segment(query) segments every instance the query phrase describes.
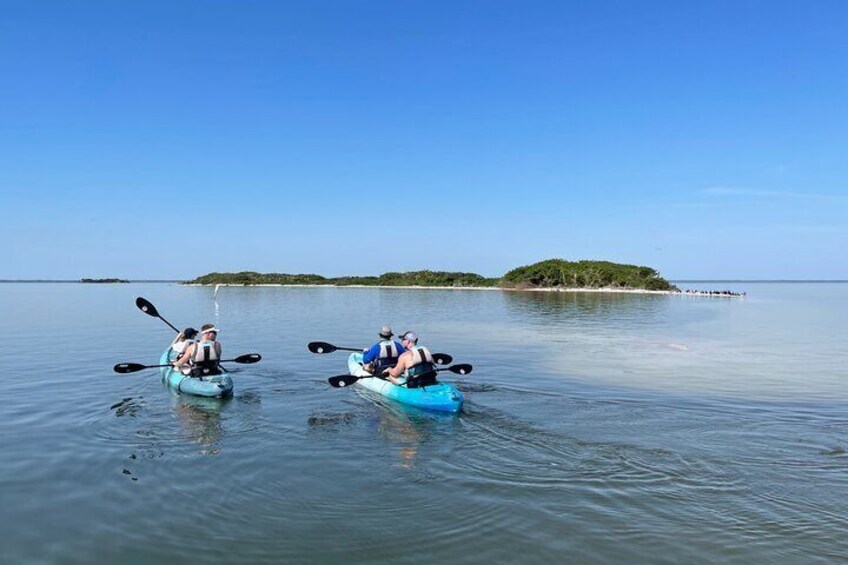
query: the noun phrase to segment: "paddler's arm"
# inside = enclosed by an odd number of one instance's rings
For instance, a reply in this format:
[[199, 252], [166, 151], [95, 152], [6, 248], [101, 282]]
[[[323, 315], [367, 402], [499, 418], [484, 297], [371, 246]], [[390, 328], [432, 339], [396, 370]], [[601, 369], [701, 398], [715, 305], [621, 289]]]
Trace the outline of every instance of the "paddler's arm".
[[396, 366], [387, 370], [384, 374], [388, 375], [390, 381], [395, 384], [399, 384], [397, 379], [406, 369], [407, 360], [408, 356], [403, 354], [399, 359]]
[[363, 364], [371, 363], [377, 358], [379, 354], [380, 348], [379, 344], [375, 344], [370, 348], [364, 351], [362, 360]]
[[194, 352], [195, 344], [190, 344], [186, 349], [182, 356], [173, 362], [174, 367], [179, 367], [187, 363], [193, 354]]

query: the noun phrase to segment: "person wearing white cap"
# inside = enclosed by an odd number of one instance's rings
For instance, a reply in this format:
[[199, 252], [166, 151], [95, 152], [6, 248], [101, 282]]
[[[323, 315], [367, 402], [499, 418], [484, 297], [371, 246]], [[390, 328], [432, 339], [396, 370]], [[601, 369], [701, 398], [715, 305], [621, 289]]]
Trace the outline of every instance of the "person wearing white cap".
[[[406, 350], [398, 359], [397, 365], [385, 372], [391, 382], [397, 385], [405, 384], [409, 388], [417, 388], [436, 383], [435, 372], [436, 367], [431, 353], [426, 347], [417, 345], [419, 337], [414, 332], [408, 331], [401, 335], [401, 342]], [[406, 379], [400, 380], [402, 374]]]
[[222, 345], [216, 340], [219, 330], [212, 324], [204, 324], [200, 331], [200, 340], [189, 345], [181, 357], [174, 361], [174, 367], [186, 374], [196, 377], [200, 377], [221, 374], [219, 363], [222, 353]]
[[381, 327], [379, 334], [381, 341], [375, 344], [363, 352], [363, 367], [373, 374], [380, 374], [386, 369], [395, 365], [399, 356], [404, 352], [404, 346], [397, 341], [392, 339], [393, 333], [390, 326], [386, 325]]

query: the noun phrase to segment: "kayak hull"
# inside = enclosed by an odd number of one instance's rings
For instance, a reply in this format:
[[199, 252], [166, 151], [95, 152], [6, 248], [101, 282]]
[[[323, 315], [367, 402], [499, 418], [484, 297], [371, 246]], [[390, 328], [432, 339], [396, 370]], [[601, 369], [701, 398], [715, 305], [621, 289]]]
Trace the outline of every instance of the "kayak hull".
[[[399, 402], [428, 410], [455, 413], [462, 409], [464, 398], [462, 394], [454, 385], [446, 383], [439, 383], [420, 388], [410, 389], [403, 386], [398, 386], [387, 380], [375, 377], [356, 380], [357, 385]], [[352, 353], [347, 361], [350, 374], [356, 376], [370, 376], [370, 374], [362, 368], [362, 353]]]
[[[233, 382], [229, 375], [223, 374], [200, 378], [191, 378], [174, 369], [172, 366], [159, 368], [163, 382], [178, 392], [197, 396], [218, 398], [231, 395], [233, 391]], [[159, 363], [163, 365], [173, 362], [173, 350], [169, 348], [163, 354]]]

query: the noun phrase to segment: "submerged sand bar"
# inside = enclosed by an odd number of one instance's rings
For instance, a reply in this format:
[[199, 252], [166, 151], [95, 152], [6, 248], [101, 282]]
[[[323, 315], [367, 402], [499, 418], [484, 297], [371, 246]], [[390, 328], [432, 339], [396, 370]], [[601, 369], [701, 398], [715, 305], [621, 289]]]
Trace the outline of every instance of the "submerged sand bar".
[[670, 295], [681, 296], [700, 296], [726, 298], [745, 298], [746, 292], [728, 294], [723, 291], [697, 291], [651, 290], [632, 288], [623, 288], [601, 287], [597, 288], [557, 287], [535, 288], [485, 287], [461, 286], [411, 286], [389, 285], [344, 285], [322, 284], [281, 284], [265, 283], [251, 284], [217, 283], [204, 284], [194, 283], [181, 283], [186, 286], [227, 287], [280, 287], [303, 288], [330, 288], [418, 290], [496, 291], [511, 292], [542, 292], [565, 293], [599, 293], [632, 294]]

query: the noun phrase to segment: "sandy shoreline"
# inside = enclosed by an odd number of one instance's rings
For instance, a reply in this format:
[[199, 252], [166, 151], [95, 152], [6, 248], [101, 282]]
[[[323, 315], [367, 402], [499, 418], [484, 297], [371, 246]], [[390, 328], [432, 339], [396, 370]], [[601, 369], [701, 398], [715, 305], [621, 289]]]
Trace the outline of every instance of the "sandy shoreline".
[[707, 292], [634, 289], [610, 288], [517, 288], [495, 287], [465, 287], [443, 286], [391, 286], [369, 285], [343, 285], [321, 284], [251, 284], [217, 283], [210, 284], [184, 283], [183, 286], [230, 287], [282, 287], [305, 288], [327, 288], [382, 289], [423, 290], [488, 291], [517, 292], [586, 293], [640, 294], [684, 296], [731, 297], [745, 297], [741, 296], [711, 294]]

